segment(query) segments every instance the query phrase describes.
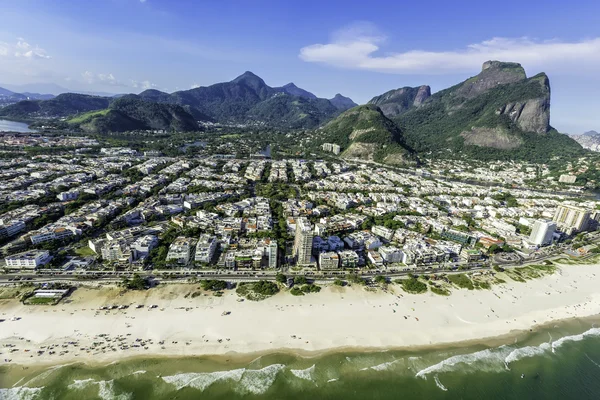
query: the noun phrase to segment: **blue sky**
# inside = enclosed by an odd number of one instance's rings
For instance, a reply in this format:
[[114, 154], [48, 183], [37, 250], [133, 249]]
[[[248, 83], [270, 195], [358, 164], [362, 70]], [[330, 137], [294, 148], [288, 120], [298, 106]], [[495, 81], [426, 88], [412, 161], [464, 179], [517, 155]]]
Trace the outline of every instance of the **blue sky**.
[[597, 72], [600, 61], [600, 2], [592, 0], [566, 2], [561, 0], [507, 0], [500, 2], [428, 0], [414, 1], [283, 1], [101, 0], [72, 1], [60, 0], [3, 0], [0, 6], [0, 84], [52, 83], [72, 90], [119, 93], [155, 88], [170, 92], [230, 80], [247, 70], [255, 72], [271, 86], [282, 85], [291, 81], [321, 97], [331, 97], [339, 92], [362, 104], [375, 95], [394, 88], [427, 84], [437, 91], [478, 73], [482, 62], [489, 58], [521, 62], [530, 76], [544, 70], [550, 76], [552, 91], [552, 124], [562, 132], [579, 133], [591, 129], [600, 130], [600, 76]]

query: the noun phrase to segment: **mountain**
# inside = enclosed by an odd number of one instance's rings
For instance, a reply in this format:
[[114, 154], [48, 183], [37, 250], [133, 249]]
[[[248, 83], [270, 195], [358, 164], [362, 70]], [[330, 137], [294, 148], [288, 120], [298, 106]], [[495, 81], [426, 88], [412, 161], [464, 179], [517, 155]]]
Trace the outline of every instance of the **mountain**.
[[289, 83], [281, 87], [275, 88], [274, 87], [275, 90], [295, 96], [301, 97], [309, 99], [314, 99], [318, 98], [314, 94], [296, 86], [294, 83]]
[[45, 93], [55, 95], [55, 96], [64, 93], [73, 92], [68, 89], [58, 85], [51, 83], [32, 83], [30, 84], [23, 84], [19, 85], [9, 84], [0, 84], [0, 86], [9, 90], [16, 93], [23, 93], [27, 92], [32, 93]]
[[[520, 64], [495, 61], [488, 61], [483, 64], [481, 73], [454, 86], [436, 93], [423, 100], [416, 95], [410, 106], [414, 89], [386, 96], [389, 92], [373, 99], [374, 103], [395, 105], [392, 112], [401, 111], [391, 118], [402, 130], [407, 144], [419, 152], [462, 151], [468, 155], [484, 158], [546, 160], [554, 156], [580, 152], [581, 147], [566, 135], [559, 134], [550, 124], [550, 87], [548, 78], [543, 72], [528, 79]], [[390, 103], [388, 99], [395, 97], [401, 100]]]
[[102, 97], [70, 93], [65, 93], [59, 95], [52, 99], [48, 100], [25, 100], [5, 107], [0, 109], [0, 116], [15, 119], [19, 119], [28, 120], [37, 119], [58, 118], [70, 116], [83, 112], [104, 109], [108, 107], [110, 99]]
[[600, 151], [600, 133], [593, 130], [592, 131], [588, 131], [580, 135], [571, 135], [571, 138], [581, 145], [583, 148], [588, 149], [594, 151]]
[[338, 109], [325, 99], [321, 99], [291, 83], [279, 88], [274, 88], [267, 85], [264, 80], [250, 71], [246, 72], [231, 81], [219, 83], [209, 86], [180, 91], [169, 94], [157, 91], [145, 91], [139, 94], [144, 100], [181, 105], [199, 121], [215, 121], [223, 123], [257, 123], [286, 128], [313, 128], [330, 119], [338, 113]]
[[330, 103], [334, 105], [338, 110], [344, 111], [352, 108], [357, 106], [359, 104], [357, 104], [349, 98], [342, 95], [338, 93], [331, 99], [329, 99]]
[[258, 103], [248, 111], [246, 115], [249, 119], [262, 122], [269, 125], [283, 126], [294, 129], [299, 128], [316, 128], [324, 121], [329, 120], [331, 116], [338, 114], [338, 109], [327, 100], [318, 98], [312, 99], [290, 95], [285, 93], [280, 93], [272, 96], [268, 99]]
[[321, 128], [319, 132], [320, 140], [318, 144], [327, 143], [334, 143], [339, 144], [342, 150], [341, 157], [350, 159], [355, 158], [393, 164], [402, 164], [414, 160], [413, 151], [406, 144], [403, 133], [394, 122], [387, 118], [377, 106], [370, 104], [355, 107], [344, 112]]
[[108, 108], [87, 112], [68, 119], [67, 123], [72, 127], [77, 127], [85, 131], [97, 133], [117, 132], [137, 130], [195, 131], [199, 130], [196, 120], [180, 106], [176, 105], [148, 102], [135, 95], [127, 95], [113, 101]]
[[26, 92], [22, 93], [16, 93], [10, 90], [0, 87], [0, 106], [4, 106], [8, 105], [24, 100], [48, 100], [54, 98], [54, 95], [48, 94], [43, 94]]
[[373, 104], [379, 107], [386, 116], [390, 118], [394, 117], [403, 113], [414, 107], [418, 107], [424, 103], [431, 95], [431, 91], [429, 86], [424, 85], [419, 87], [405, 87], [389, 91], [370, 100], [367, 104]]

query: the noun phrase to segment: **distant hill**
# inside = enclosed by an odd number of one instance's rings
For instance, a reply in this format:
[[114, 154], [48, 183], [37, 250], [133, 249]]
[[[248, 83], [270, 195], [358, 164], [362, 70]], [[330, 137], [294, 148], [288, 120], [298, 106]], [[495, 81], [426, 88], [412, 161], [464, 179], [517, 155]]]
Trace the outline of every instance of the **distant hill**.
[[57, 118], [71, 116], [79, 113], [103, 109], [109, 107], [110, 99], [103, 97], [94, 96], [70, 93], [65, 93], [48, 100], [25, 100], [5, 107], [0, 109], [0, 117], [25, 120], [30, 120], [48, 118]]
[[357, 106], [359, 104], [357, 104], [349, 98], [342, 95], [338, 93], [333, 98], [328, 100], [339, 110], [344, 111]]
[[0, 106], [4, 106], [12, 104], [20, 101], [27, 100], [48, 100], [53, 98], [56, 96], [49, 94], [44, 94], [27, 92], [19, 93], [14, 92], [5, 88], [0, 87]]
[[289, 83], [283, 86], [284, 87], [275, 88], [276, 91], [278, 91], [291, 95], [305, 98], [310, 99], [315, 99], [318, 97], [312, 93], [298, 87], [293, 83]]
[[135, 95], [127, 95], [113, 101], [108, 108], [80, 114], [67, 120], [68, 124], [73, 127], [77, 127], [85, 131], [99, 133], [116, 132], [138, 130], [165, 130], [169, 132], [176, 131], [195, 131], [199, 130], [196, 120], [180, 106], [176, 105], [156, 103], [145, 101]]
[[395, 123], [385, 116], [377, 106], [368, 103], [368, 105], [358, 106], [344, 112], [321, 128], [321, 143], [329, 142], [339, 144], [342, 149], [342, 158], [355, 158], [393, 164], [401, 164], [414, 161], [413, 151], [407, 146], [402, 132]]
[[593, 130], [584, 133], [580, 135], [571, 135], [571, 139], [572, 138], [584, 148], [594, 151], [600, 151], [600, 133]]

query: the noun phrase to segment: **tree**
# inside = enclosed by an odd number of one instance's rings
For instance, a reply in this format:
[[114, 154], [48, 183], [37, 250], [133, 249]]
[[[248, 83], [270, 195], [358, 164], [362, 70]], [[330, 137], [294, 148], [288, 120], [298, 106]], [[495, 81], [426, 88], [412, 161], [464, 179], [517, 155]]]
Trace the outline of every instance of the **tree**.
[[294, 279], [294, 284], [299, 285], [304, 285], [308, 283], [306, 277], [302, 276], [296, 276]]
[[127, 289], [132, 290], [143, 290], [147, 289], [149, 285], [148, 284], [147, 279], [142, 277], [138, 274], [134, 274], [132, 278], [132, 279], [127, 278], [127, 277], [123, 279], [121, 285]]
[[386, 284], [387, 282], [387, 278], [381, 275], [377, 275], [374, 279], [375, 282], [379, 284]]
[[225, 281], [221, 280], [203, 280], [202, 282], [201, 280], [201, 285], [204, 290], [221, 291], [226, 289], [227, 288], [227, 284]]
[[287, 278], [284, 274], [280, 273], [277, 273], [276, 277], [276, 281], [280, 283], [285, 284], [287, 282]]

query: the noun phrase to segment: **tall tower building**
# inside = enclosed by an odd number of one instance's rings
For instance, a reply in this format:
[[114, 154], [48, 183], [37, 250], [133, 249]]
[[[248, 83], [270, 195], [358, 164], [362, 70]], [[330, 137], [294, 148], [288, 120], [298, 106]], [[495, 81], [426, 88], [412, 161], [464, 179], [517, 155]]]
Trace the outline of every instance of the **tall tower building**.
[[268, 264], [270, 269], [275, 269], [277, 268], [278, 260], [278, 246], [277, 242], [273, 239], [272, 238], [269, 244], [267, 249], [268, 253]]
[[529, 239], [529, 241], [537, 245], [547, 245], [552, 243], [552, 238], [557, 226], [555, 222], [547, 220], [537, 220], [533, 225], [531, 233]]
[[312, 225], [308, 219], [304, 217], [298, 217], [296, 221], [296, 229], [294, 245], [293, 249], [297, 264], [302, 265], [310, 264], [311, 262], [313, 235]]

